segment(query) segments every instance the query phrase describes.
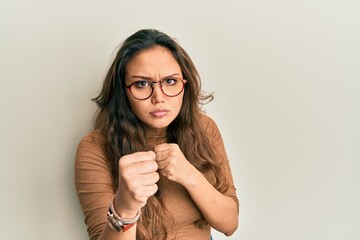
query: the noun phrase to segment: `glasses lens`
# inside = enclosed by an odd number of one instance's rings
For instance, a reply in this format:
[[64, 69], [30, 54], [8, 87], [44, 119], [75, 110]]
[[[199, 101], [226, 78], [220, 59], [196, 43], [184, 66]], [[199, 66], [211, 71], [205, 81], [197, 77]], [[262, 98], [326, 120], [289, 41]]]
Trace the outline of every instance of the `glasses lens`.
[[183, 81], [181, 79], [173, 78], [166, 78], [168, 79], [164, 79], [162, 83], [162, 89], [164, 93], [168, 96], [176, 96], [180, 94], [182, 92], [184, 85]]
[[142, 100], [140, 99], [145, 99], [149, 97], [152, 93], [152, 83], [148, 81], [142, 80], [134, 83], [131, 87], [131, 94], [136, 98]]
[[[140, 100], [144, 100], [148, 98], [152, 95], [153, 91], [154, 83], [144, 80], [140, 80], [131, 85], [131, 90], [130, 88], [131, 93], [135, 98]], [[181, 79], [175, 78], [169, 78], [162, 80], [160, 83], [162, 90], [164, 94], [170, 97], [174, 97], [178, 95], [182, 92], [184, 87], [184, 83]]]

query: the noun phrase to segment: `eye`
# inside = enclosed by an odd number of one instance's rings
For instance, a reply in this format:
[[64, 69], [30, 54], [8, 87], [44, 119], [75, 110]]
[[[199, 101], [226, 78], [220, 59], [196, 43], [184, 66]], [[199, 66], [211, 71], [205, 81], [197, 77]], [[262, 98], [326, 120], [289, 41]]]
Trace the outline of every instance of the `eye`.
[[176, 78], [168, 78], [164, 80], [164, 84], [167, 85], [176, 85], [178, 81]]
[[135, 82], [134, 86], [137, 88], [145, 88], [150, 86], [151, 88], [151, 83], [145, 80], [141, 80], [136, 82]]

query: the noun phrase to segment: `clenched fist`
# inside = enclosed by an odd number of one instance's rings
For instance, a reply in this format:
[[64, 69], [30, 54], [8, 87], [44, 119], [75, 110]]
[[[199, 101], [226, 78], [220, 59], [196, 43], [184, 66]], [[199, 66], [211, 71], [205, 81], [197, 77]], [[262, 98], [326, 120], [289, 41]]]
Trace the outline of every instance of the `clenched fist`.
[[192, 172], [197, 171], [195, 167], [186, 159], [181, 150], [177, 144], [168, 144], [164, 143], [166, 144], [161, 144], [155, 147], [156, 158], [156, 162], [158, 163], [159, 172], [166, 177], [171, 180], [179, 183], [183, 185], [188, 184], [191, 180]]
[[123, 156], [119, 161], [119, 181], [118, 188], [115, 199], [115, 206], [117, 213], [124, 217], [133, 217], [146, 203], [148, 198], [154, 194], [155, 194], [158, 189], [157, 183], [159, 179], [159, 175], [156, 171], [158, 170], [158, 165], [155, 160], [156, 156], [154, 151], [149, 151], [147, 152], [138, 152]]

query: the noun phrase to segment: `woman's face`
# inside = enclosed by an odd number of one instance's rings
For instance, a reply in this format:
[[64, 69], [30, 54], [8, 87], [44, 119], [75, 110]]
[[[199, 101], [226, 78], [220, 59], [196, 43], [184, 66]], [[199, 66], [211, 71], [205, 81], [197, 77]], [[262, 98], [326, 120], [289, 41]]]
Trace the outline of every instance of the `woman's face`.
[[[167, 77], [174, 77], [183, 78], [181, 69], [178, 63], [172, 54], [171, 51], [166, 48], [160, 46], [156, 46], [142, 51], [137, 54], [127, 63], [126, 68], [125, 84], [127, 86], [139, 80], [147, 80], [151, 82], [157, 82]], [[154, 129], [162, 129], [167, 128], [170, 123], [175, 119], [181, 109], [184, 92], [183, 90], [178, 96], [170, 97], [164, 94], [161, 89], [159, 84], [155, 84], [153, 91], [153, 93], [148, 99], [142, 100], [135, 99], [129, 90], [126, 88], [126, 93], [130, 103], [130, 105], [135, 115], [145, 124], [147, 128]]]

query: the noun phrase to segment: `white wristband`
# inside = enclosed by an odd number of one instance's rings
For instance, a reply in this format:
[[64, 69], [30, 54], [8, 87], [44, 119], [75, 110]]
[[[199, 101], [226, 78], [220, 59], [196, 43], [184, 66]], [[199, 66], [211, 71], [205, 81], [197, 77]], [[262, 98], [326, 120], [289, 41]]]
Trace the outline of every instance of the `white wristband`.
[[110, 204], [109, 209], [116, 219], [122, 223], [123, 225], [130, 224], [137, 222], [140, 216], [140, 212], [138, 211], [135, 217], [131, 218], [124, 218], [118, 215], [115, 210], [114, 206], [114, 202], [115, 196], [114, 196]]

